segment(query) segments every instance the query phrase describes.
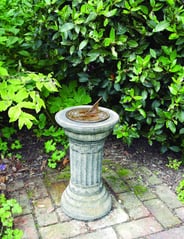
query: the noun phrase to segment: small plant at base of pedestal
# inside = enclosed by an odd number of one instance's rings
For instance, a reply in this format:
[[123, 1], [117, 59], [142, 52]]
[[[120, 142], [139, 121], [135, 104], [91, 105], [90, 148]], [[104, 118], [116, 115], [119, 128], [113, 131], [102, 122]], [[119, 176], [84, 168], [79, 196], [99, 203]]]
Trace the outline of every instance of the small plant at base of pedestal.
[[52, 152], [51, 158], [48, 159], [48, 166], [51, 168], [56, 168], [58, 163], [61, 162], [61, 161], [64, 157], [66, 154], [66, 152], [61, 150], [56, 150], [53, 154]]
[[178, 170], [181, 165], [182, 165], [182, 161], [180, 161], [176, 159], [174, 159], [170, 157], [168, 157], [169, 163], [165, 165], [168, 166], [166, 167], [176, 170]]
[[66, 151], [68, 148], [68, 144], [67, 142], [63, 142], [63, 144], [62, 144], [64, 148], [63, 150], [58, 150], [57, 147], [56, 142], [52, 139], [45, 142], [45, 149], [46, 153], [52, 153], [50, 158], [48, 160], [48, 166], [51, 168], [56, 168], [58, 163], [60, 163], [65, 156], [66, 155]]

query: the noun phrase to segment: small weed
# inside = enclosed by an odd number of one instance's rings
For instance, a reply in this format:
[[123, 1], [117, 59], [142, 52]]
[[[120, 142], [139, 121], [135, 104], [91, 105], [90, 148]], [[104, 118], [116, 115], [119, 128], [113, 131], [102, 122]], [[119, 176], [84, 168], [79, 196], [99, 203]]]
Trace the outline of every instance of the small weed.
[[118, 169], [117, 174], [121, 177], [125, 177], [132, 174], [131, 170], [123, 168], [119, 170]]
[[6, 155], [6, 154], [8, 151], [8, 143], [2, 140], [2, 138], [0, 138], [0, 152], [2, 152], [1, 155]]
[[147, 187], [146, 187], [142, 185], [138, 184], [134, 186], [133, 185], [133, 190], [136, 195], [140, 195], [144, 194], [147, 190]]
[[66, 154], [66, 152], [61, 150], [56, 150], [52, 153], [51, 158], [48, 159], [48, 166], [51, 168], [55, 168], [57, 167], [57, 163], [60, 162], [61, 162], [61, 161], [64, 157]]
[[22, 147], [22, 145], [19, 140], [15, 140], [11, 145], [11, 149], [13, 150], [17, 149], [21, 149]]
[[27, 192], [28, 198], [30, 199], [34, 197], [34, 193], [33, 190], [28, 189]]
[[106, 173], [108, 171], [108, 167], [104, 166], [102, 166], [102, 173]]
[[56, 142], [53, 141], [53, 139], [46, 141], [45, 144], [44, 143], [46, 153], [49, 153], [56, 150]]
[[1, 129], [2, 136], [7, 139], [9, 139], [13, 134], [17, 132], [13, 127], [5, 127]]
[[108, 165], [112, 163], [112, 161], [108, 159], [104, 159], [103, 162], [103, 164]]
[[183, 162], [176, 159], [174, 159], [170, 157], [168, 157], [169, 163], [165, 165], [168, 166], [166, 167], [176, 170], [178, 170], [182, 163]]
[[[68, 142], [64, 133], [63, 129], [57, 128], [53, 126], [52, 126], [48, 129], [41, 129], [42, 131], [42, 135], [46, 137], [52, 137], [52, 139], [47, 140], [44, 144], [44, 148], [46, 153], [49, 154], [48, 162], [48, 166], [51, 168], [56, 168], [58, 163], [63, 159], [66, 154], [67, 150], [69, 146]], [[63, 149], [56, 149], [58, 148], [58, 144], [63, 146]]]
[[118, 178], [115, 176], [111, 175], [107, 175], [107, 177], [106, 178], [115, 183], [119, 178]]
[[18, 153], [16, 153], [15, 156], [15, 158], [21, 160], [22, 159], [22, 155]]
[[179, 200], [183, 203], [184, 203], [184, 178], [183, 181], [182, 179], [176, 189], [176, 192]]
[[57, 176], [57, 180], [61, 180], [66, 179], [66, 180], [70, 179], [70, 171], [63, 171]]

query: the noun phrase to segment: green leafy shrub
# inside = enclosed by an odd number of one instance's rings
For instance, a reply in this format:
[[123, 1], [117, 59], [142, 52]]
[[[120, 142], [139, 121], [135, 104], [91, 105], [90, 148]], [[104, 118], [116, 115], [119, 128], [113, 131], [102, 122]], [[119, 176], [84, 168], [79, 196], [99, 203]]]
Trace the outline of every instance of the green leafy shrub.
[[0, 74], [0, 112], [4, 112], [8, 111], [9, 121], [12, 122], [18, 121], [18, 126], [20, 130], [25, 125], [29, 129], [32, 127], [33, 123], [37, 121], [35, 115], [39, 113], [43, 109], [41, 108], [46, 108], [45, 102], [45, 98], [51, 93], [58, 91], [58, 84], [56, 80], [50, 75], [46, 76], [40, 73], [38, 74], [31, 72], [27, 72], [21, 73], [15, 76], [4, 75]]
[[[184, 9], [182, 0], [157, 0], [126, 0], [104, 1], [100, 0], [50, 1], [35, 1], [33, 6], [32, 1], [15, 0], [8, 3], [4, 0], [0, 6], [2, 10], [0, 30], [1, 37], [0, 44], [7, 47], [0, 47], [1, 61], [15, 70], [21, 67], [26, 69], [45, 73], [54, 72], [54, 76], [63, 83], [76, 80], [87, 87], [94, 98], [102, 96], [108, 106], [118, 111], [121, 117], [121, 122], [115, 133], [123, 137], [124, 141], [130, 144], [133, 139], [142, 135], [148, 138], [150, 145], [155, 140], [161, 143], [163, 152], [169, 149], [176, 152], [180, 151], [184, 152], [183, 128], [184, 116], [183, 104], [184, 100], [183, 87], [184, 69], [183, 65], [184, 45]], [[50, 111], [55, 112], [57, 108], [52, 108], [49, 102]], [[54, 101], [51, 96], [50, 102]]]
[[23, 233], [21, 230], [17, 229], [14, 228], [14, 220], [13, 215], [20, 213], [21, 213], [22, 210], [20, 206], [15, 199], [5, 199], [7, 198], [3, 195], [5, 194], [0, 194], [0, 237], [3, 239], [21, 239], [23, 235]]
[[60, 88], [59, 93], [57, 96], [51, 95], [47, 101], [49, 112], [54, 113], [58, 112], [58, 111], [68, 107], [80, 105], [87, 104], [91, 102], [91, 98], [87, 91], [84, 87], [78, 85], [77, 81], [70, 81], [68, 85], [66, 84], [61, 85], [61, 90]]

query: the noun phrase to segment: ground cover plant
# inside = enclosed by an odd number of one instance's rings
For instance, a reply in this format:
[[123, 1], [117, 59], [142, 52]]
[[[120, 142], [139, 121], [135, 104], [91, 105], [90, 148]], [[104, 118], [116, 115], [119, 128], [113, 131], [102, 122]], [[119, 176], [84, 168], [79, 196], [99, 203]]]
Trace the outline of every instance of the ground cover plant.
[[20, 213], [21, 213], [22, 210], [20, 206], [15, 199], [7, 199], [4, 194], [0, 194], [0, 235], [2, 239], [21, 239], [23, 235], [23, 233], [21, 230], [17, 229], [14, 228], [14, 223], [13, 225], [14, 219], [14, 215]]

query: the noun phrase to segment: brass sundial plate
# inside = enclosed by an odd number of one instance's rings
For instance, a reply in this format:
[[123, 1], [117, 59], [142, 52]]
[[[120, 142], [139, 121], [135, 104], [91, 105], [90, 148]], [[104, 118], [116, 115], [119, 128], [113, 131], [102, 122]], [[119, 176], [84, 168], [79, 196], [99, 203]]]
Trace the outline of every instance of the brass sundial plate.
[[84, 122], [86, 123], [95, 122], [93, 123], [103, 121], [109, 118], [109, 114], [106, 112], [98, 109], [98, 111], [96, 112], [90, 112], [89, 109], [91, 108], [76, 108], [78, 109], [73, 109], [66, 112], [66, 117], [71, 120], [78, 122]]

